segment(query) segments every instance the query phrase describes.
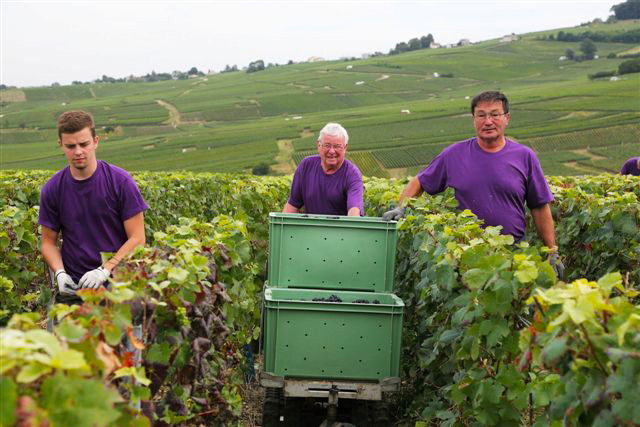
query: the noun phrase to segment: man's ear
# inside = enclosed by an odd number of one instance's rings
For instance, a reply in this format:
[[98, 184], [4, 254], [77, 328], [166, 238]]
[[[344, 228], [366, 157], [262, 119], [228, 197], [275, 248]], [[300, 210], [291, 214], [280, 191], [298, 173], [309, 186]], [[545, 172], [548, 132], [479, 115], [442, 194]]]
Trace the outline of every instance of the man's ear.
[[96, 149], [97, 148], [99, 141], [99, 137], [97, 134], [94, 138], [94, 141], [96, 145]]

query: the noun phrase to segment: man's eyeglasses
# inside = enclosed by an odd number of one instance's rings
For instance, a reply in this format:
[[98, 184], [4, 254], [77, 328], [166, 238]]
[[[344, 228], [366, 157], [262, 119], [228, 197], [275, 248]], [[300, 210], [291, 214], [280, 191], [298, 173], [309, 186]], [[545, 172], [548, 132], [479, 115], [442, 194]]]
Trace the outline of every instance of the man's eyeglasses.
[[507, 114], [508, 113], [504, 113], [492, 112], [487, 114], [487, 113], [482, 112], [480, 113], [476, 113], [473, 117], [477, 120], [483, 121], [488, 118], [495, 120]]
[[329, 151], [332, 147], [335, 151], [341, 151], [345, 149], [345, 145], [339, 144], [334, 144], [324, 143], [320, 144], [319, 142], [319, 146], [325, 150]]

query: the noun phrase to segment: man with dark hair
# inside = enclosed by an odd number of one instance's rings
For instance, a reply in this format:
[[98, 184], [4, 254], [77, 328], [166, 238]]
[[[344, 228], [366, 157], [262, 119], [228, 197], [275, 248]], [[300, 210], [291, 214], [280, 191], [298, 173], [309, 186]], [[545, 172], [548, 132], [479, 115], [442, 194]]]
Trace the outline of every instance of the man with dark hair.
[[476, 137], [453, 144], [445, 149], [403, 189], [397, 208], [383, 214], [385, 220], [397, 220], [403, 217], [407, 199], [421, 195], [424, 191], [432, 195], [442, 192], [448, 187], [454, 188], [459, 210], [469, 209], [488, 226], [502, 226], [502, 233], [512, 235], [517, 243], [525, 235], [525, 204], [529, 207], [538, 233], [544, 243], [551, 251], [550, 262], [561, 279], [564, 268], [559, 258], [555, 241], [554, 224], [549, 205], [553, 198], [536, 155], [531, 149], [505, 137], [505, 130], [510, 119], [509, 104], [505, 95], [499, 92], [490, 91], [479, 94], [472, 99], [471, 108]]
[[627, 175], [640, 176], [640, 157], [632, 157], [625, 162], [622, 167], [620, 171], [620, 175]]
[[[59, 143], [68, 161], [69, 165], [55, 174], [43, 187], [40, 197], [39, 223], [42, 227], [41, 253], [55, 275], [54, 279], [58, 292], [55, 302], [79, 302], [74, 291], [81, 288], [98, 289], [106, 282], [113, 268], [137, 246], [145, 243], [143, 211], [148, 207], [131, 176], [125, 170], [96, 159], [96, 151], [99, 141], [92, 116], [84, 111], [67, 111], [60, 116], [57, 123]], [[116, 253], [103, 264], [100, 252]], [[56, 244], [59, 232], [63, 237], [61, 250]]]

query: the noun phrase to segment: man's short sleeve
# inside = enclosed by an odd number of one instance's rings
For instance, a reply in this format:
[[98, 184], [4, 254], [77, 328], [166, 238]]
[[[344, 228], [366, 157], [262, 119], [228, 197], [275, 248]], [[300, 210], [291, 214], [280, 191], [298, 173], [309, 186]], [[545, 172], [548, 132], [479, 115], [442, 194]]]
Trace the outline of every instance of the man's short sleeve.
[[302, 185], [303, 187], [302, 168], [304, 163], [304, 159], [299, 165], [294, 174], [292, 182], [290, 195], [288, 201], [288, 203], [298, 209], [300, 209], [304, 204], [303, 200]]
[[120, 219], [124, 221], [149, 208], [148, 207], [140, 191], [132, 177], [128, 176], [126, 180], [123, 183], [121, 194], [121, 199], [120, 203], [121, 207], [120, 215]]
[[446, 164], [443, 153], [441, 153], [434, 158], [432, 162], [417, 175], [418, 179], [423, 190], [432, 195], [440, 193], [446, 189], [447, 183], [447, 171]]
[[549, 203], [553, 201], [554, 199], [545, 177], [538, 159], [532, 152], [529, 160], [530, 166], [529, 175], [527, 181], [526, 203], [529, 209], [536, 208]]
[[40, 198], [39, 217], [38, 222], [39, 224], [55, 231], [59, 231], [61, 227], [59, 216], [59, 209], [56, 195], [54, 194], [55, 188], [48, 182], [41, 190]]
[[364, 189], [362, 179], [362, 175], [355, 165], [351, 169], [348, 177], [347, 200], [347, 212], [354, 207], [358, 207], [360, 210], [360, 215], [364, 217], [364, 206], [363, 201]]

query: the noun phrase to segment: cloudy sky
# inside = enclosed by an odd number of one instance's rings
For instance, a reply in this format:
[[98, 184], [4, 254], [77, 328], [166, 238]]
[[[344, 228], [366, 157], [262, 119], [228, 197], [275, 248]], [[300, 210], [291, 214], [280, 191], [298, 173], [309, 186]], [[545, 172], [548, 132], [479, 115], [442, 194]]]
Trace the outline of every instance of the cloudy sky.
[[371, 0], [275, 1], [130, 1], [30, 1], [0, 0], [0, 83], [19, 86], [49, 85], [53, 82], [68, 84], [73, 80], [92, 80], [105, 74], [114, 77], [188, 69], [194, 66], [202, 70], [221, 70], [227, 63], [243, 66], [256, 59], [277, 63], [304, 60], [313, 55], [331, 59], [377, 51], [387, 52], [395, 43], [431, 33], [438, 43], [451, 43], [463, 38], [480, 41], [514, 32], [519, 33], [573, 26], [597, 18], [607, 18], [611, 7], [624, 1], [596, 0], [469, 0], [375, 1]]

